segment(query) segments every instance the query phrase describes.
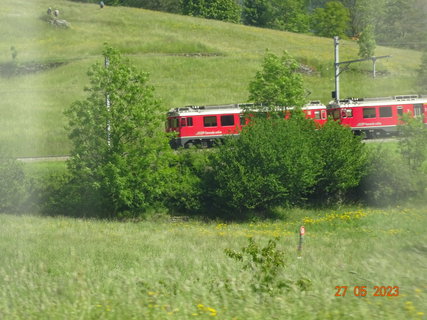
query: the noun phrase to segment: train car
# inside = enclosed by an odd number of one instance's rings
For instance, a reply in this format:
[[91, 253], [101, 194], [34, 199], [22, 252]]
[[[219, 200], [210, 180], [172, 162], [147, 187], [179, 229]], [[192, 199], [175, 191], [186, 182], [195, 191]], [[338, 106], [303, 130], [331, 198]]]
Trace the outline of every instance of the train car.
[[397, 127], [401, 122], [400, 117], [405, 113], [409, 113], [414, 116], [421, 117], [427, 126], [427, 95], [402, 95], [397, 96], [378, 98], [350, 98], [331, 102], [327, 107], [329, 116], [338, 121], [343, 125], [350, 127], [355, 134], [365, 134], [367, 138], [371, 137], [392, 135], [397, 133]]
[[[243, 107], [252, 104], [228, 104], [226, 105], [190, 106], [172, 109], [168, 112], [166, 128], [167, 132], [176, 132], [176, 136], [171, 142], [172, 148], [185, 147], [189, 147], [193, 145], [199, 145], [205, 147], [210, 147], [218, 140], [225, 136], [238, 135], [242, 127], [246, 124], [246, 120], [243, 114]], [[327, 120], [327, 111], [326, 106], [317, 101], [313, 101], [302, 108], [307, 118], [311, 118], [319, 125], [323, 125]]]
[[305, 114], [307, 119], [308, 118], [313, 119], [313, 121], [315, 121], [318, 126], [324, 125], [324, 123], [326, 123], [328, 117], [327, 116], [327, 107], [319, 101], [312, 101], [306, 105], [302, 108], [302, 110]]
[[167, 129], [168, 132], [176, 132], [176, 137], [172, 140], [171, 144], [173, 148], [182, 147], [189, 147], [193, 145], [200, 145], [206, 147], [210, 147], [217, 140], [227, 135], [237, 135], [241, 127], [241, 122], [245, 120], [241, 118], [242, 110], [240, 104], [229, 104], [227, 105], [195, 106], [190, 106], [173, 109], [168, 112]]

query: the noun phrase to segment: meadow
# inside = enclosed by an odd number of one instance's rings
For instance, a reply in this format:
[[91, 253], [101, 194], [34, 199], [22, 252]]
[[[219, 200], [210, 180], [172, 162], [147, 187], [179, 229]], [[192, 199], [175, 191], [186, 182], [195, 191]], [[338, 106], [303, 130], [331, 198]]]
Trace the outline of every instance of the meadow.
[[[313, 211], [297, 209], [279, 211], [284, 220], [240, 223], [189, 221], [173, 222], [163, 215], [154, 215], [146, 221], [131, 221], [125, 222], [44, 217], [31, 215], [0, 215], [0, 319], [288, 319], [425, 319], [427, 314], [427, 284], [426, 275], [427, 256], [426, 237], [427, 217], [425, 209], [395, 207], [391, 209], [365, 209], [356, 207]], [[285, 264], [276, 276], [288, 283], [287, 287], [273, 291], [256, 290], [257, 276], [251, 268], [243, 268], [243, 262], [232, 259], [224, 253], [226, 249], [239, 251], [248, 244], [249, 237], [262, 247], [266, 245], [268, 240], [278, 238], [276, 251], [284, 252]], [[397, 296], [375, 296], [374, 286], [399, 287]], [[298, 230], [302, 224], [307, 228], [302, 250], [298, 255]], [[356, 296], [354, 287], [366, 286], [366, 297]], [[338, 292], [337, 286], [349, 286], [345, 296], [335, 296]], [[305, 286], [297, 285], [302, 278]]]
[[[286, 50], [312, 72], [303, 75], [309, 99], [319, 99], [326, 104], [330, 99], [330, 92], [334, 89], [333, 72], [333, 40], [314, 36], [269, 30], [215, 21], [132, 8], [108, 7], [101, 10], [98, 5], [59, 0], [53, 3], [48, 0], [27, 1], [21, 0], [3, 0], [0, 10], [0, 114], [0, 142], [8, 146], [14, 156], [39, 156], [68, 154], [71, 146], [66, 129], [67, 120], [62, 112], [73, 102], [85, 97], [84, 87], [88, 84], [87, 70], [94, 63], [103, 63], [102, 53], [104, 42], [117, 48], [137, 67], [150, 73], [151, 84], [156, 88], [156, 94], [163, 102], [164, 109], [186, 105], [246, 102], [248, 98], [248, 84], [259, 68], [263, 56], [267, 49], [277, 55]], [[372, 79], [372, 66], [370, 62], [354, 65], [341, 75], [341, 96], [384, 96], [402, 94], [419, 93], [416, 81], [416, 71], [420, 64], [421, 52], [382, 47], [377, 47], [376, 56], [391, 54], [392, 58], [379, 60], [377, 64], [378, 78]], [[55, 28], [42, 19], [49, 6], [59, 9], [61, 19], [67, 20], [72, 26], [68, 29]], [[343, 40], [340, 45], [340, 61], [357, 59], [358, 46], [355, 41]]]

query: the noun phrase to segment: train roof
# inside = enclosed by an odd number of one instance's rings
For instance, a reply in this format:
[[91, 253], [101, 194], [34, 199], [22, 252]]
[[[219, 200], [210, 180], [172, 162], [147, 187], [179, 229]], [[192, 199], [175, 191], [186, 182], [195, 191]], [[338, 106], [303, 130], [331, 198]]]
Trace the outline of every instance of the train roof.
[[[240, 103], [236, 104], [213, 105], [199, 106], [188, 106], [177, 108], [170, 109], [167, 116], [188, 116], [218, 114], [225, 114], [242, 113], [245, 107], [257, 107], [256, 111], [263, 112], [262, 105], [257, 105], [250, 103]], [[312, 101], [307, 104], [303, 106], [303, 110], [326, 109], [326, 106], [319, 101]], [[291, 110], [294, 108], [292, 107], [288, 107], [285, 109]]]
[[405, 104], [414, 103], [427, 103], [427, 95], [400, 95], [396, 96], [385, 97], [369, 98], [352, 98], [340, 99], [338, 102], [334, 100], [328, 104], [328, 108], [347, 107], [379, 106], [384, 105], [384, 106], [391, 105]]

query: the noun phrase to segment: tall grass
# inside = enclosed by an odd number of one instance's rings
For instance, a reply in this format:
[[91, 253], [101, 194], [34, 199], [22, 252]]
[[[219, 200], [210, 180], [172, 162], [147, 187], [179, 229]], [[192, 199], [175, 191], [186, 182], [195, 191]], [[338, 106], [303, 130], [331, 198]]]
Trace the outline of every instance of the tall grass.
[[[301, 210], [281, 211], [292, 218], [281, 222], [265, 222], [238, 224], [187, 222], [172, 223], [161, 219], [143, 222], [119, 222], [24, 216], [0, 215], [0, 318], [5, 319], [99, 319], [339, 319], [425, 319], [427, 308], [427, 281], [425, 275], [425, 266], [427, 262], [425, 229], [427, 225], [425, 210], [398, 208], [383, 210], [373, 210], [353, 208], [324, 212], [312, 212]], [[242, 269], [242, 264], [227, 257], [223, 250], [228, 249], [238, 250], [247, 244], [248, 236], [263, 244], [275, 237], [280, 237], [278, 245], [286, 254], [286, 265], [281, 272], [284, 277], [295, 281], [303, 277], [311, 280], [311, 285], [305, 292], [295, 286], [274, 295], [253, 290], [251, 270]], [[396, 297], [374, 297], [374, 286], [399, 286], [400, 294]], [[307, 226], [301, 259], [297, 259], [298, 228], [303, 223]], [[367, 297], [356, 297], [353, 292], [354, 286], [367, 286]], [[349, 286], [345, 297], [335, 296], [337, 286]]]
[[[231, 24], [222, 22], [132, 8], [108, 7], [101, 10], [98, 5], [59, 0], [53, 3], [47, 0], [29, 1], [19, 0], [3, 0], [0, 12], [0, 97], [0, 125], [3, 129], [0, 134], [0, 142], [11, 145], [16, 156], [52, 155], [68, 153], [70, 146], [65, 129], [66, 121], [62, 113], [73, 101], [84, 98], [84, 86], [88, 84], [86, 73], [90, 65], [96, 62], [102, 63], [101, 51], [105, 42], [120, 49], [136, 65], [151, 74], [151, 80], [159, 97], [163, 100], [165, 109], [188, 104], [205, 104], [226, 103], [246, 101], [248, 96], [248, 84], [259, 67], [266, 48], [279, 55], [285, 49], [301, 62], [311, 67], [313, 75], [304, 75], [310, 99], [320, 99], [327, 102], [333, 89], [333, 40], [329, 39]], [[376, 55], [392, 55], [391, 59], [378, 60], [377, 69], [383, 74], [373, 80], [368, 70], [372, 69], [368, 62], [352, 67], [353, 71], [342, 73], [341, 84], [342, 96], [377, 96], [413, 93], [417, 92], [414, 74], [420, 63], [420, 52], [378, 47]], [[60, 10], [60, 18], [69, 21], [72, 27], [66, 30], [53, 27], [41, 19], [48, 7], [53, 6]], [[53, 63], [64, 63], [57, 67], [37, 72], [24, 72], [18, 75], [4, 74], [4, 67], [14, 63], [20, 68]], [[341, 61], [357, 58], [358, 44], [350, 41], [341, 41]], [[10, 49], [12, 45], [17, 50], [17, 58], [13, 61]]]

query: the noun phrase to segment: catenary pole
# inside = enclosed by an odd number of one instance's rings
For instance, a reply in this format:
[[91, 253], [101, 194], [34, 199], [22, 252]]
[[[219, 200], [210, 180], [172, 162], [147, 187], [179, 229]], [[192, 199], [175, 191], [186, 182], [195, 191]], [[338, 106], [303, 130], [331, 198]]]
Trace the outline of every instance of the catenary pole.
[[[111, 109], [110, 102], [110, 98], [108, 92], [106, 94], [106, 107], [108, 115], [106, 128], [107, 140], [107, 144], [109, 148], [111, 145], [111, 138], [110, 133], [111, 129], [110, 122], [109, 116], [110, 118], [110, 107]], [[105, 68], [108, 68], [109, 66], [109, 60], [108, 56], [105, 56], [105, 60], [104, 62]]]
[[[373, 77], [376, 78], [376, 61], [379, 59], [388, 58], [392, 56], [390, 55], [375, 57], [376, 56], [363, 59], [352, 60], [348, 61], [339, 62], [339, 37], [335, 35], [334, 40], [334, 59], [335, 81], [335, 90], [331, 96], [337, 101], [340, 99], [339, 76], [343, 71], [347, 70], [350, 64], [360, 62], [366, 61], [370, 60], [373, 61]], [[340, 71], [340, 65], [344, 65], [344, 66]]]

